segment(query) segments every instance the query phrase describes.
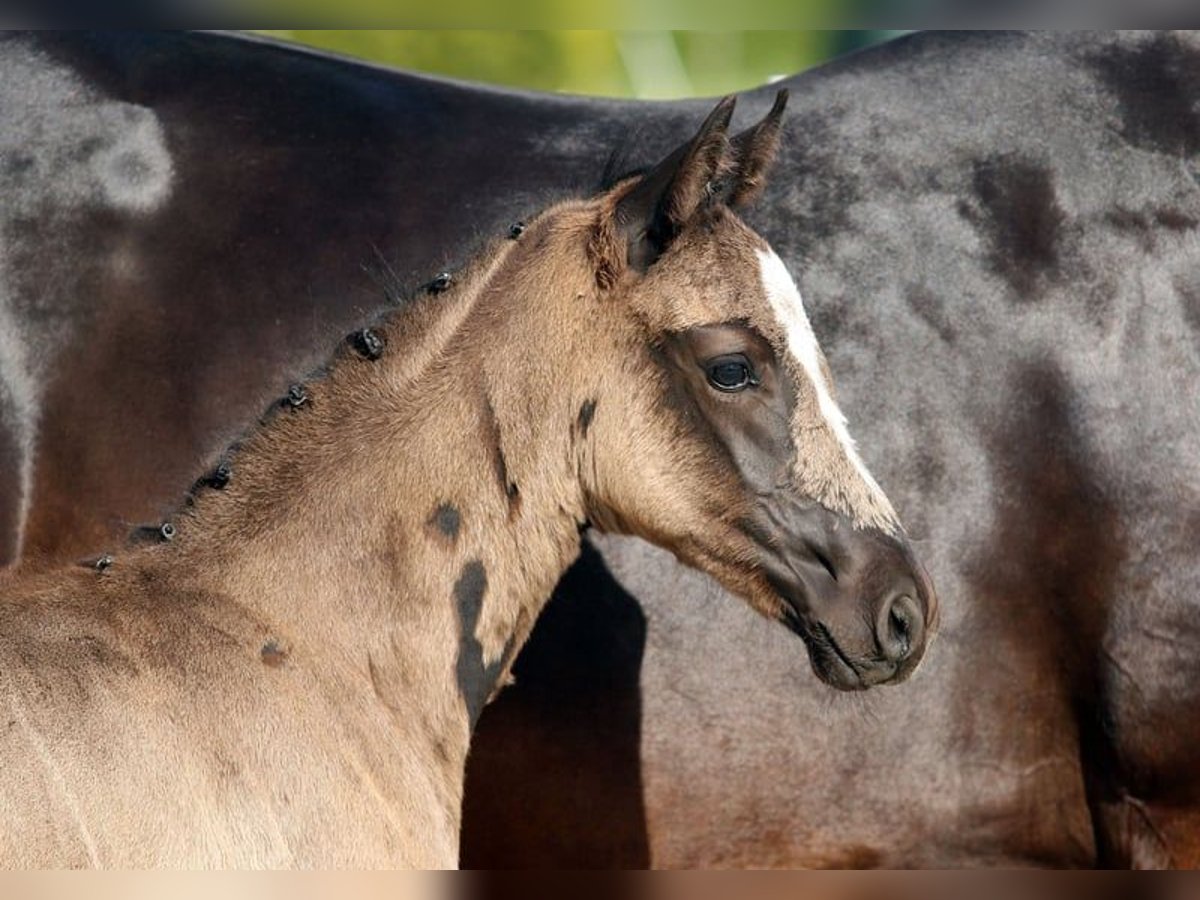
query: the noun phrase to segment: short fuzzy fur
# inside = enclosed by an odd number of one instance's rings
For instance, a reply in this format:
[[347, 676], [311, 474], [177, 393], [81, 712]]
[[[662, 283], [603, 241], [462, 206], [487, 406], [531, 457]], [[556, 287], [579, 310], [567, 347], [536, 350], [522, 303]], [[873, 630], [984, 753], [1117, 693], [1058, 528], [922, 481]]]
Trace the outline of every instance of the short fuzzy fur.
[[616, 218], [635, 181], [596, 198], [556, 205], [531, 223], [519, 240], [497, 243], [438, 297], [420, 298], [373, 329], [384, 347], [374, 360], [346, 345], [297, 406], [283, 405], [229, 456], [229, 483], [201, 488], [176, 520], [174, 539], [120, 554], [112, 565], [9, 579], [0, 608], [0, 863], [9, 866], [209, 867], [350, 866], [450, 867], [456, 864], [464, 767], [473, 720], [500, 685], [559, 576], [577, 556], [585, 524], [641, 535], [708, 571], [766, 615], [782, 616], [779, 597], [760, 571], [741, 522], [753, 512], [730, 456], [672, 398], [671, 374], [658, 362], [664, 334], [730, 319], [754, 323], [776, 340], [754, 259], [763, 241], [702, 188], [727, 161], [725, 149], [693, 154], [685, 192], [666, 199], [678, 232], [646, 273], [628, 265]]

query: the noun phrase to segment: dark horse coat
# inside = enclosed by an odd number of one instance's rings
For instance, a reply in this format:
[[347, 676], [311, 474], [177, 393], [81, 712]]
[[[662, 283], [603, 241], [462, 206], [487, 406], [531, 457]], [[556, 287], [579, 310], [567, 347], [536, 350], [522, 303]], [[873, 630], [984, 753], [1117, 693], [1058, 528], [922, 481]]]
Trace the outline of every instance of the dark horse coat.
[[[776, 177], [752, 218], [796, 274], [871, 467], [896, 504], [942, 595], [941, 638], [918, 675], [905, 685], [847, 697], [818, 683], [790, 637], [646, 544], [599, 538], [567, 577], [517, 668], [517, 682], [483, 716], [468, 781], [463, 864], [602, 864], [913, 865], [973, 863], [1200, 864], [1200, 561], [1200, 168], [1200, 45], [1185, 36], [914, 35], [789, 80], [793, 103]], [[69, 558], [114, 547], [128, 525], [155, 518], [248, 420], [382, 300], [378, 282], [415, 287], [527, 212], [566, 192], [590, 189], [596, 167], [631, 139], [654, 154], [685, 137], [703, 103], [632, 103], [515, 93], [415, 77], [254, 41], [202, 35], [9, 36], [0, 41], [0, 540], [6, 558]], [[764, 112], [775, 88], [747, 93], [740, 110], [746, 121]], [[614, 174], [650, 159], [617, 159]]]

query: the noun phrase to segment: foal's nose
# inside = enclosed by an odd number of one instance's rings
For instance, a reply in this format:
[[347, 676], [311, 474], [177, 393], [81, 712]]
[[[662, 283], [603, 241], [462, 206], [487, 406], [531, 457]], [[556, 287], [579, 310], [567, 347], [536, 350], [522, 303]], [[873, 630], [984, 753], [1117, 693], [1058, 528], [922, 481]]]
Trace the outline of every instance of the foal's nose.
[[876, 641], [881, 658], [898, 667], [923, 648], [925, 641], [925, 618], [921, 605], [914, 595], [915, 588], [895, 592], [881, 604], [875, 623]]

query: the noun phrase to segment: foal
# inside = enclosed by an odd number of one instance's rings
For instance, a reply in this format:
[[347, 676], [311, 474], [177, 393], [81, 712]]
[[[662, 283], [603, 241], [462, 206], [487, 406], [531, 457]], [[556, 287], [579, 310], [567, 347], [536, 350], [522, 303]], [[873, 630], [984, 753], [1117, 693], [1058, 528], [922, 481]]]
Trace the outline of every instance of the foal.
[[190, 505], [156, 543], [91, 567], [8, 581], [0, 608], [0, 862], [9, 866], [452, 866], [456, 863], [463, 773], [471, 730], [486, 700], [498, 689], [587, 525], [643, 536], [715, 576], [759, 610], [798, 631], [816, 660], [849, 687], [904, 676], [920, 659], [934, 608], [932, 591], [902, 537], [893, 510], [853, 450], [793, 282], [775, 254], [731, 212], [758, 191], [777, 142], [784, 97], [761, 123], [731, 141], [726, 136], [733, 100], [722, 101], [691, 141], [650, 172], [593, 199], [555, 206], [454, 278], [377, 326], [354, 334], [321, 379], [293, 387], [274, 415], [195, 488]]

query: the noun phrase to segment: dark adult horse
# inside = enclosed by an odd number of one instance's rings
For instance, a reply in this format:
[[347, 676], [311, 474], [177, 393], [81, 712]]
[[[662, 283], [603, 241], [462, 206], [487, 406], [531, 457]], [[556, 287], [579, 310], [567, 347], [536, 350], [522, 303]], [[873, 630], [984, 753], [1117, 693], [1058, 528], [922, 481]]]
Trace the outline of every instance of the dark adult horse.
[[[940, 644], [910, 683], [855, 696], [835, 694], [810, 675], [787, 636], [643, 543], [599, 539], [567, 578], [518, 667], [518, 682], [486, 714], [473, 755], [464, 864], [871, 865], [1200, 863], [1200, 264], [1200, 44], [1178, 36], [1100, 37], [916, 35], [789, 80], [794, 104], [777, 177], [755, 220], [797, 274], [869, 463], [899, 507], [944, 599]], [[9, 556], [68, 558], [111, 547], [129, 524], [155, 518], [230, 437], [380, 300], [375, 275], [411, 286], [557, 194], [588, 187], [596, 166], [635, 131], [649, 154], [679, 142], [704, 105], [628, 103], [506, 92], [421, 78], [253, 41], [217, 36], [37, 36], [0, 41], [0, 533]], [[762, 114], [775, 88], [745, 95], [746, 120]]]

